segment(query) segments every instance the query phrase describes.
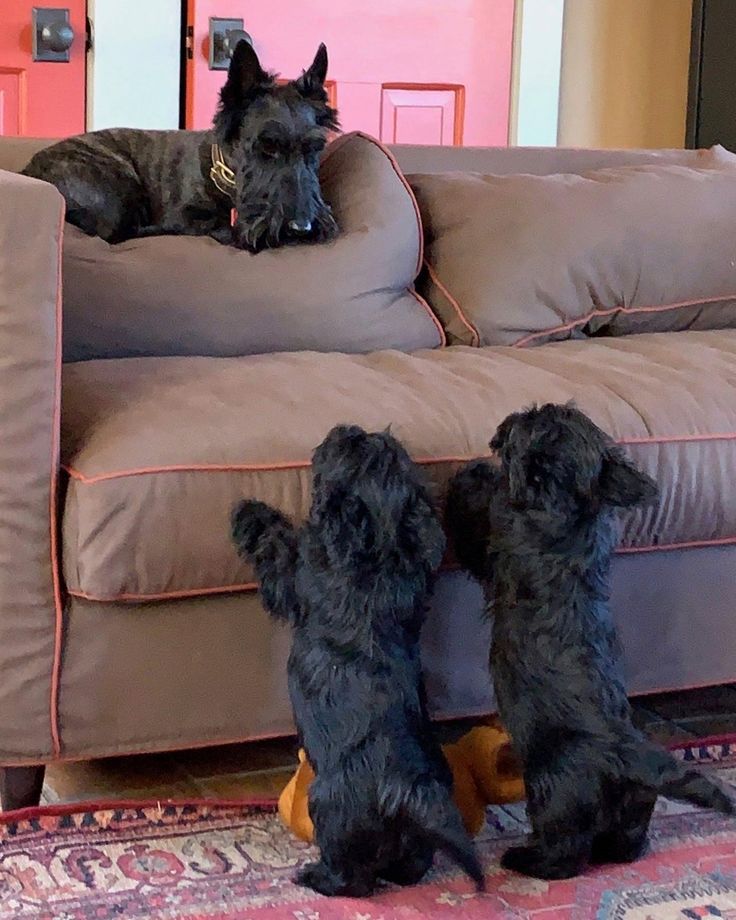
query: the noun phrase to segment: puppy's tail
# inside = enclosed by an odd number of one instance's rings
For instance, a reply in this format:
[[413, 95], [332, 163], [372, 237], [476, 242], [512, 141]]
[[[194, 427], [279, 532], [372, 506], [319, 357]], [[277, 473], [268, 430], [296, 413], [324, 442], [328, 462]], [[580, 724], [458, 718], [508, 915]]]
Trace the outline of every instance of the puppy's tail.
[[484, 875], [473, 843], [464, 826], [460, 815], [447, 788], [437, 781], [414, 789], [410, 797], [401, 810], [402, 817], [416, 828], [417, 834], [424, 837], [437, 849], [445, 853], [464, 870], [467, 875], [474, 881], [477, 890], [481, 892], [485, 890]]
[[731, 789], [714, 778], [677, 760], [667, 751], [642, 740], [636, 746], [632, 745], [629, 776], [648, 788], [667, 798], [692, 804], [731, 815], [736, 814], [736, 800]]

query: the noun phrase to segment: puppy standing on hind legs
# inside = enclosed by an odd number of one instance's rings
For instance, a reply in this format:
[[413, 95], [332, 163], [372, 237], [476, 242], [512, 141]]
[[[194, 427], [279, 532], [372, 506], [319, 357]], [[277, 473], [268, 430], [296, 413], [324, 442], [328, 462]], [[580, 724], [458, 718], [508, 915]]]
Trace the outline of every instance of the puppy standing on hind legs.
[[550, 404], [507, 417], [490, 443], [500, 460], [500, 467], [476, 461], [458, 473], [450, 485], [446, 515], [459, 560], [483, 584], [493, 620], [491, 664], [501, 715], [523, 764], [532, 837], [529, 845], [511, 848], [503, 857], [503, 866], [525, 874], [550, 879], [572, 877], [594, 862], [630, 862], [644, 853], [652, 810], [658, 794], [734, 814], [734, 800], [726, 789], [697, 770], [688, 769], [634, 728], [624, 685], [620, 653], [608, 603], [610, 561], [616, 538], [614, 510], [643, 504], [656, 496], [656, 484], [631, 464], [620, 449], [577, 408]]
[[379, 879], [400, 884], [417, 884], [431, 865], [436, 848], [452, 856], [482, 889], [483, 873], [452, 797], [452, 774], [430, 725], [425, 702], [418, 642], [432, 578], [444, 552], [444, 535], [417, 470], [402, 445], [387, 433], [368, 434], [357, 426], [337, 426], [316, 450], [313, 459], [313, 501], [306, 525], [298, 532], [281, 513], [257, 501], [244, 501], [233, 511], [233, 538], [241, 554], [255, 564], [265, 606], [271, 615], [292, 625], [293, 640], [288, 667], [289, 690], [301, 742], [316, 776], [309, 793], [309, 807], [321, 860], [303, 869], [297, 880], [326, 895], [364, 896], [372, 893]]

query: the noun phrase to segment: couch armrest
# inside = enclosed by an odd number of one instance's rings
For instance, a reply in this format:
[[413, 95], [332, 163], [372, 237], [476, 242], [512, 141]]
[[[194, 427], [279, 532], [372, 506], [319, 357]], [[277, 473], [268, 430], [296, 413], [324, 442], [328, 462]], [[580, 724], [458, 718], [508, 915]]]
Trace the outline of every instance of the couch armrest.
[[56, 517], [59, 441], [61, 345], [61, 249], [64, 201], [52, 185], [0, 170], [0, 764], [44, 761], [59, 753], [57, 700], [62, 614], [57, 558]]

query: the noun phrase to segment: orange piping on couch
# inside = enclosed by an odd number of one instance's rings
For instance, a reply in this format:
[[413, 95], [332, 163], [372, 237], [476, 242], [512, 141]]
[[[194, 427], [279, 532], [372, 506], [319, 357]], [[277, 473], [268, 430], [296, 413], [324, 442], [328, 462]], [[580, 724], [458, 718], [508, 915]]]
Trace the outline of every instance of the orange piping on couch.
[[57, 250], [58, 265], [55, 316], [55, 370], [52, 429], [50, 488], [49, 492], [50, 546], [54, 603], [54, 647], [50, 691], [50, 728], [54, 757], [61, 755], [61, 738], [59, 722], [59, 694], [63, 632], [63, 607], [58, 540], [58, 492], [60, 461], [62, 344], [62, 248], [64, 232], [65, 204], [61, 201]]
[[[143, 475], [176, 472], [273, 472], [292, 469], [307, 469], [311, 467], [311, 460], [302, 460], [236, 464], [176, 464], [118, 470], [90, 475], [86, 475], [68, 463], [61, 467], [69, 476], [86, 485], [90, 485], [114, 479]], [[623, 445], [639, 445], [702, 442], [725, 440], [736, 440], [736, 432], [720, 432], [703, 434], [684, 434], [659, 436], [653, 435], [616, 439], [616, 443]], [[456, 455], [414, 458], [414, 462], [420, 465], [432, 465], [444, 463], [464, 463], [482, 459], [490, 459], [490, 453], [479, 455]]]
[[663, 312], [671, 310], [702, 306], [736, 299], [736, 295], [732, 294], [662, 305], [635, 307], [618, 306], [611, 308], [594, 310], [577, 319], [561, 325], [527, 335], [515, 342], [512, 347], [524, 347], [536, 340], [563, 332], [569, 331], [579, 326], [583, 326], [593, 318], [613, 315], [619, 313], [626, 315], [631, 315]]

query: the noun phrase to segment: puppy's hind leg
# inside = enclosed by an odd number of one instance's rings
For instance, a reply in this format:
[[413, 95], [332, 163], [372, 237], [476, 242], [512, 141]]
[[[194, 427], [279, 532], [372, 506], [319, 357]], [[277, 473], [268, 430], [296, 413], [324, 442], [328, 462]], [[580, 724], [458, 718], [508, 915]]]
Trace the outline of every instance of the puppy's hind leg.
[[599, 781], [594, 777], [583, 777], [581, 772], [587, 762], [585, 752], [585, 743], [556, 736], [546, 736], [541, 742], [537, 750], [528, 754], [525, 772], [525, 784], [527, 795], [527, 812], [532, 828], [532, 840], [525, 846], [512, 847], [504, 853], [501, 862], [504, 868], [529, 876], [548, 880], [570, 878], [582, 873], [590, 862], [600, 799]]
[[373, 892], [375, 887], [375, 879], [371, 874], [357, 867], [351, 866], [347, 872], [345, 862], [339, 861], [333, 861], [330, 854], [323, 854], [318, 862], [307, 864], [297, 874], [294, 880], [297, 884], [311, 889], [325, 896], [361, 898], [370, 896]]
[[650, 819], [657, 797], [656, 793], [631, 782], [623, 781], [613, 790], [611, 799], [617, 803], [610, 829], [596, 837], [594, 842], [591, 861], [595, 863], [625, 863], [632, 862], [641, 857], [647, 849], [647, 838]]
[[501, 865], [506, 869], [531, 877], [548, 880], [565, 879], [574, 877], [582, 873], [590, 861], [594, 835], [574, 830], [564, 824], [558, 827], [552, 824], [541, 826], [529, 844], [512, 847], [505, 851], [501, 859]]
[[400, 836], [399, 846], [389, 862], [379, 871], [380, 877], [389, 882], [401, 886], [411, 886], [419, 883], [432, 866], [435, 848], [430, 842], [423, 840], [415, 833], [408, 833], [404, 832]]
[[309, 792], [309, 810], [315, 829], [315, 841], [320, 849], [320, 861], [303, 866], [295, 878], [296, 883], [310, 888], [326, 896], [366, 897], [373, 893], [377, 882], [376, 862], [378, 849], [381, 844], [381, 830], [377, 820], [371, 820], [370, 810], [359, 803], [342, 782], [332, 782], [329, 786], [317, 776]]
[[231, 529], [232, 537], [240, 555], [254, 564], [260, 585], [263, 604], [272, 616], [293, 623], [298, 613], [298, 604], [295, 581], [298, 550], [296, 532], [290, 521], [278, 511], [259, 501], [243, 500], [234, 508], [231, 518]]
[[485, 886], [483, 871], [477, 856], [473, 843], [466, 830], [459, 812], [451, 797], [449, 787], [436, 780], [416, 783], [403, 801], [399, 801], [397, 809], [391, 809], [397, 820], [406, 822], [419, 840], [423, 839], [435, 849], [443, 851], [458, 864], [475, 883], [477, 891], [483, 891]]

